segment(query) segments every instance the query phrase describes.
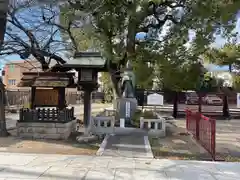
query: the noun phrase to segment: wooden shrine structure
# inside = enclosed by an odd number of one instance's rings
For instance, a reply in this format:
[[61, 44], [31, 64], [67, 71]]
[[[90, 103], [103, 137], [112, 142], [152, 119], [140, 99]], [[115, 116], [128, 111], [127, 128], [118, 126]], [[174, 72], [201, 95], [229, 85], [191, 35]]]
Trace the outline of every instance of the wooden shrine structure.
[[[25, 137], [41, 138], [60, 139], [65, 138], [70, 135], [70, 133], [73, 129], [72, 127], [74, 123], [76, 124], [74, 116], [74, 109], [67, 107], [65, 99], [65, 88], [76, 88], [79, 90], [84, 91], [84, 124], [87, 131], [91, 118], [91, 96], [92, 92], [98, 89], [98, 72], [102, 72], [107, 70], [106, 65], [106, 60], [97, 52], [80, 52], [75, 54], [73, 58], [69, 59], [66, 63], [61, 65], [57, 64], [50, 69], [50, 72], [25, 72], [19, 84], [20, 87], [31, 87], [31, 97], [30, 108], [22, 108], [20, 111], [20, 118], [17, 125], [19, 135]], [[74, 81], [75, 73], [69, 72], [73, 70], [77, 71], [78, 77], [77, 82]], [[39, 122], [44, 123], [40, 128]], [[29, 128], [31, 129], [31, 133], [29, 133]], [[51, 129], [45, 128], [47, 127], [51, 127]], [[46, 131], [45, 135], [42, 131]], [[59, 125], [60, 122], [64, 125]], [[53, 135], [52, 132], [56, 132]]]
[[31, 97], [30, 108], [22, 108], [20, 111], [20, 117], [19, 121], [30, 122], [66, 122], [70, 121], [74, 119], [74, 108], [69, 109], [66, 104], [65, 97], [65, 88], [75, 88], [74, 79], [74, 73], [55, 72], [25, 72], [18, 86], [23, 87], [31, 87]]

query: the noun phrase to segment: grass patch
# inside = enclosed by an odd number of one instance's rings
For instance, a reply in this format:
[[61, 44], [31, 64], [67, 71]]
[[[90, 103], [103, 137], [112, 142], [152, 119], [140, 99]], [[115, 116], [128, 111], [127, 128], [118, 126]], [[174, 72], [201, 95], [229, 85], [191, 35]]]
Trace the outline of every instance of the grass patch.
[[220, 158], [218, 159], [228, 162], [240, 162], [240, 157], [236, 157], [229, 155], [222, 155], [220, 154], [216, 156], [216, 158], [217, 160], [219, 156]]
[[145, 119], [156, 119], [158, 118], [154, 113], [153, 111], [144, 111], [144, 112], [138, 109], [135, 113], [133, 117], [132, 118], [132, 124], [136, 127], [140, 127], [140, 117], [143, 117]]
[[[162, 158], [178, 160], [196, 160], [203, 161], [201, 160], [208, 161], [212, 161], [212, 159], [209, 153], [197, 153], [193, 151], [191, 152], [193, 153], [185, 153], [183, 150], [182, 152], [180, 151], [185, 149], [183, 148], [179, 148], [179, 152], [174, 151], [173, 153], [172, 149], [165, 147], [160, 143], [162, 141], [158, 138], [154, 137], [149, 137], [149, 141], [152, 149], [153, 154], [155, 158]], [[240, 162], [240, 157], [236, 157], [226, 154], [220, 154], [220, 153], [216, 155], [216, 161], [235, 162]], [[188, 146], [190, 146], [189, 144]], [[176, 148], [175, 149], [176, 151]]]
[[149, 141], [152, 149], [153, 154], [155, 158], [164, 158], [178, 160], [210, 160], [211, 162], [211, 158], [209, 158], [209, 156], [205, 154], [195, 154], [180, 152], [174, 152], [170, 149], [166, 147], [163, 147], [159, 142], [159, 138], [153, 137], [149, 137]]

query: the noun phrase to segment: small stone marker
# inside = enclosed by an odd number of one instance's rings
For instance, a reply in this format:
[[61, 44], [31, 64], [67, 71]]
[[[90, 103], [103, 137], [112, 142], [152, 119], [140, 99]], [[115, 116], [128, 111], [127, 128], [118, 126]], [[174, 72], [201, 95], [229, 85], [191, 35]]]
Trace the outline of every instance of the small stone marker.
[[131, 111], [130, 107], [131, 108], [130, 102], [126, 102], [125, 109], [126, 107], [125, 112], [126, 110], [126, 116], [124, 117], [129, 118], [130, 118], [130, 112], [131, 114], [130, 110]]
[[240, 93], [237, 93], [237, 108], [240, 108]]
[[123, 128], [125, 127], [125, 119], [124, 118], [120, 118], [120, 127]]
[[153, 94], [151, 94], [147, 96], [147, 105], [158, 106], [163, 106], [163, 96], [159, 94], [155, 93]]

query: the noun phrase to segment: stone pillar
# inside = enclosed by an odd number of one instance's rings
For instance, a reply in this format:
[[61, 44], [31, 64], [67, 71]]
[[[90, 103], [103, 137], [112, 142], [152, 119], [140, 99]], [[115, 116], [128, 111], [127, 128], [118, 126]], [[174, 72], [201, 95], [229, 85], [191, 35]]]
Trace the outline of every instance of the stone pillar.
[[117, 100], [117, 111], [119, 112], [119, 116], [120, 118], [124, 118], [125, 120], [125, 126], [131, 125], [131, 119], [134, 115], [137, 109], [137, 100], [134, 98], [120, 98], [118, 99]]
[[91, 93], [93, 93], [89, 90], [87, 89], [85, 90], [84, 91], [84, 122], [85, 128], [89, 128], [88, 127], [90, 123], [91, 113]]

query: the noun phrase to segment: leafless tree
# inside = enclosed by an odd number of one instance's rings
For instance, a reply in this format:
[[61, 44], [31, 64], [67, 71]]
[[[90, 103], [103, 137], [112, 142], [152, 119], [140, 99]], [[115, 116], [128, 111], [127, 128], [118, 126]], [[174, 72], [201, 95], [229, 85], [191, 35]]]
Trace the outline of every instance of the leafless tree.
[[[29, 1], [18, 1], [20, 3], [10, 4], [7, 14], [7, 25], [5, 35], [5, 40], [0, 50], [0, 56], [19, 55], [22, 59], [26, 59], [30, 57], [34, 58], [41, 64], [44, 71], [48, 70], [51, 60], [55, 60], [59, 64], [63, 64], [66, 62], [64, 56], [67, 52], [76, 50], [77, 46], [73, 36], [70, 29], [74, 24], [71, 22], [65, 26], [59, 23], [59, 11], [55, 4], [47, 3], [39, 3], [35, 1], [31, 0]], [[61, 39], [60, 33], [65, 33], [71, 41], [65, 41]]]

